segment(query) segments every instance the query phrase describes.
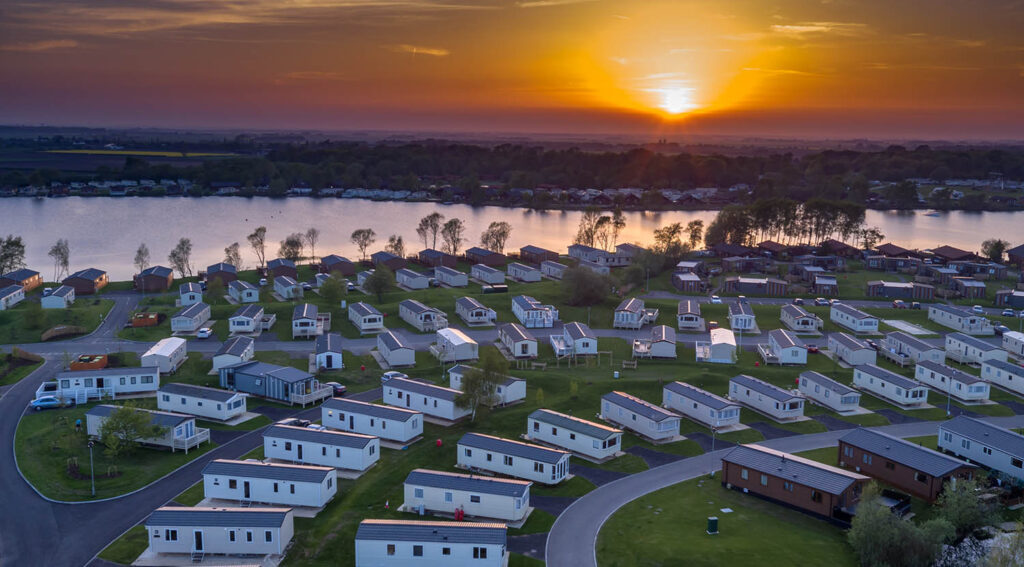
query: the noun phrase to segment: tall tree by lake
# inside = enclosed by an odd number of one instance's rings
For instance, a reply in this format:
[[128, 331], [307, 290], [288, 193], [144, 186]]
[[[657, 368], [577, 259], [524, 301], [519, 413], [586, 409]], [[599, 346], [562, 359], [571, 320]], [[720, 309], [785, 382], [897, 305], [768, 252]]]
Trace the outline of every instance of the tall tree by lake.
[[61, 281], [63, 277], [69, 274], [70, 254], [70, 247], [67, 239], [58, 239], [56, 243], [49, 249], [48, 254], [54, 261], [55, 270], [54, 281], [57, 282]]
[[259, 226], [252, 233], [247, 236], [247, 239], [257, 258], [257, 268], [265, 268], [266, 244], [266, 238], [267, 228], [264, 226]]
[[143, 271], [150, 265], [150, 252], [147, 245], [145, 243], [141, 243], [136, 252], [133, 263], [137, 271], [141, 273]]

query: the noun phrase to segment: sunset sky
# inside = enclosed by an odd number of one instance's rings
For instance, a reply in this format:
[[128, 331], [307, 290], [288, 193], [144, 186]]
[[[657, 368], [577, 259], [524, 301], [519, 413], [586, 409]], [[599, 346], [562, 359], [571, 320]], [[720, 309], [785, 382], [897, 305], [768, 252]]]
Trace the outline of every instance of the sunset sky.
[[826, 0], [817, 1], [493, 0], [9, 0], [0, 5], [0, 123], [211, 128], [294, 128], [505, 132], [762, 135], [832, 137], [1024, 138], [1024, 1]]

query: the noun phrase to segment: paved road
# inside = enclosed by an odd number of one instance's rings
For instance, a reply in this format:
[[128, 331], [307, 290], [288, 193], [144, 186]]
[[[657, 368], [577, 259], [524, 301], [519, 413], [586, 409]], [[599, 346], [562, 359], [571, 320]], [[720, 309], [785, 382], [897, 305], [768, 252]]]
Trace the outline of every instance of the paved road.
[[[549, 567], [597, 567], [596, 548], [598, 534], [602, 526], [615, 511], [632, 501], [654, 491], [708, 474], [721, 468], [720, 459], [729, 449], [725, 449], [685, 459], [626, 477], [599, 487], [577, 500], [558, 516], [548, 536], [546, 547], [546, 562]], [[832, 431], [820, 433], [794, 436], [757, 443], [771, 448], [788, 452], [798, 452], [834, 446], [845, 431]], [[899, 437], [913, 437], [937, 434], [938, 422], [920, 422], [907, 424], [884, 426], [877, 429]], [[986, 418], [985, 420], [1007, 428], [1024, 428], [1024, 415], [1001, 418]]]

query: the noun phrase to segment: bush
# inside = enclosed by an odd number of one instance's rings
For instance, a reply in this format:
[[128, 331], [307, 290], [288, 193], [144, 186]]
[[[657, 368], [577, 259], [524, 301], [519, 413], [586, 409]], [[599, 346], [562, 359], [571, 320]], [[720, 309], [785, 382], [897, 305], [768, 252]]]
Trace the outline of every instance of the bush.
[[608, 277], [593, 272], [585, 268], [574, 267], [565, 271], [561, 286], [564, 302], [569, 305], [578, 306], [588, 306], [600, 304], [611, 292], [611, 283]]

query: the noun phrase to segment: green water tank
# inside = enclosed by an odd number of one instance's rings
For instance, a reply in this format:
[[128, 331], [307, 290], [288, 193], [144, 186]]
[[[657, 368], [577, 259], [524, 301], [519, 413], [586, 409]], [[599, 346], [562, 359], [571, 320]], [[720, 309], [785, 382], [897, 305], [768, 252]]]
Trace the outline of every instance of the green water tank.
[[718, 517], [708, 517], [707, 524], [707, 531], [706, 533], [710, 535], [714, 535], [718, 534]]

